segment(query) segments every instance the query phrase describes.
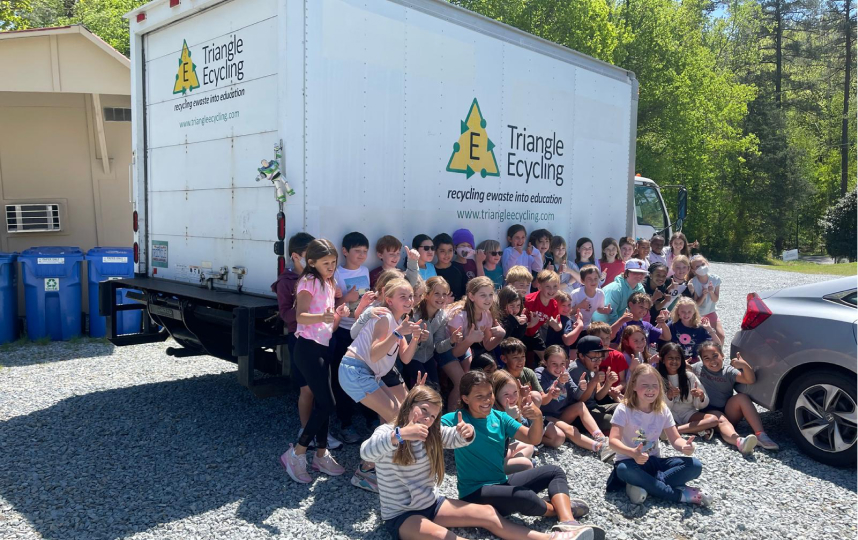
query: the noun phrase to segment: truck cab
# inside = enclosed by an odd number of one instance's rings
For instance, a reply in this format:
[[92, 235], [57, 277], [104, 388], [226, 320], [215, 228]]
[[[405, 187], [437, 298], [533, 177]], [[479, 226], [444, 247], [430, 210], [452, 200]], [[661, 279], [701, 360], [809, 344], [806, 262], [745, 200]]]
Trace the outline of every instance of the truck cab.
[[634, 238], [650, 238], [657, 233], [663, 235], [667, 241], [674, 231], [681, 231], [686, 215], [687, 199], [687, 193], [684, 186], [665, 186], [679, 188], [679, 203], [677, 211], [677, 218], [675, 222], [671, 222], [660, 187], [655, 181], [637, 174], [634, 179], [634, 197], [635, 219], [632, 225]]

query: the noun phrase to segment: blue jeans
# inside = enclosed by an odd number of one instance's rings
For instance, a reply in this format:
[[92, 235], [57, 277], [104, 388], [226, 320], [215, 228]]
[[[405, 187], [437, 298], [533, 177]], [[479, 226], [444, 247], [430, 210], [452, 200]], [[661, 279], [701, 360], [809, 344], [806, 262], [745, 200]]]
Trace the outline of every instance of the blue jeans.
[[702, 466], [699, 460], [693, 457], [672, 457], [668, 458], [650, 457], [644, 465], [639, 465], [632, 459], [623, 459], [616, 466], [616, 472], [619, 479], [629, 484], [643, 488], [649, 494], [659, 498], [674, 502], [680, 502], [682, 493], [677, 487], [684, 487], [687, 482], [696, 478], [701, 474]]

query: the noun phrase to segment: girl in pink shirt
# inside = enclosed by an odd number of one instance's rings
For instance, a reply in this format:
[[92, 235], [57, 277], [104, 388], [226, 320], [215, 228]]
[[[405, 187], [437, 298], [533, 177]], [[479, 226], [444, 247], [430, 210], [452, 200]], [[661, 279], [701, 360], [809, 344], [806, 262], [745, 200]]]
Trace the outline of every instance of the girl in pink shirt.
[[307, 471], [306, 449], [315, 438], [317, 449], [312, 465], [314, 470], [331, 475], [343, 474], [344, 470], [333, 458], [327, 448], [327, 437], [330, 415], [333, 411], [335, 403], [331, 388], [329, 361], [327, 352], [331, 336], [339, 324], [340, 318], [350, 314], [347, 305], [343, 304], [335, 308], [335, 295], [336, 283], [333, 277], [337, 267], [337, 250], [329, 240], [317, 239], [309, 244], [305, 255], [307, 262], [296, 288], [296, 298], [297, 340], [294, 351], [294, 361], [307, 382], [314, 396], [313, 410], [296, 446], [290, 445], [289, 449], [280, 457], [280, 461], [291, 478], [300, 483], [308, 483], [312, 481]]

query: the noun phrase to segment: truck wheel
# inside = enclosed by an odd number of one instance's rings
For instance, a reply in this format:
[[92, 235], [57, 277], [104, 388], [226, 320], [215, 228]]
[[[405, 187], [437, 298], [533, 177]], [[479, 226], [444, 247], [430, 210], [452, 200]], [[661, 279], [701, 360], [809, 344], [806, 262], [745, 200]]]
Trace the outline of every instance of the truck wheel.
[[858, 432], [856, 428], [856, 382], [854, 377], [844, 377], [842, 373], [826, 370], [821, 370], [803, 376], [791, 383], [786, 394], [783, 410], [784, 417], [791, 435], [801, 450], [815, 460], [830, 465], [840, 467], [854, 466], [856, 462], [856, 436]]

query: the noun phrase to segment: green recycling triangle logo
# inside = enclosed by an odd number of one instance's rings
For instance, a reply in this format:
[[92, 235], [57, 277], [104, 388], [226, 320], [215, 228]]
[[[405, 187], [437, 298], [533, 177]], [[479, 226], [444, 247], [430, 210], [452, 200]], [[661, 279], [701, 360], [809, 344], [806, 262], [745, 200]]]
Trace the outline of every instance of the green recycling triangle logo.
[[490, 139], [486, 130], [487, 122], [481, 112], [477, 99], [474, 98], [466, 119], [460, 122], [460, 135], [458, 141], [453, 144], [453, 152], [446, 168], [447, 172], [464, 173], [468, 179], [477, 172], [484, 178], [488, 176], [500, 176], [498, 167], [494, 152], [495, 145]]

